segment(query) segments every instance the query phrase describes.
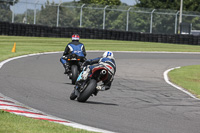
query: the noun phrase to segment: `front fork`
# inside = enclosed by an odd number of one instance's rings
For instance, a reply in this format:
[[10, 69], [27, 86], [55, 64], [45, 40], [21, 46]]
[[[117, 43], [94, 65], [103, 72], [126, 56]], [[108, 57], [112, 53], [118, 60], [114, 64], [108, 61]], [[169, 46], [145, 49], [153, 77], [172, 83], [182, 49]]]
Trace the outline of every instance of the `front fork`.
[[79, 97], [80, 93], [84, 91], [87, 86], [86, 86], [89, 80], [89, 78], [84, 81], [77, 81], [75, 87], [74, 88], [74, 92], [77, 97]]

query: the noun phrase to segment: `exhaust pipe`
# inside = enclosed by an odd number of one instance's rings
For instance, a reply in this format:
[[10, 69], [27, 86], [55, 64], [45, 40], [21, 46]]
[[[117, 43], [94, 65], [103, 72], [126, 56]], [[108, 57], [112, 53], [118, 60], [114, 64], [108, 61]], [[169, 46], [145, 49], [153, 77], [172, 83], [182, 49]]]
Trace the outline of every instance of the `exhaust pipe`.
[[102, 70], [100, 74], [103, 75], [104, 75], [108, 72], [106, 70]]

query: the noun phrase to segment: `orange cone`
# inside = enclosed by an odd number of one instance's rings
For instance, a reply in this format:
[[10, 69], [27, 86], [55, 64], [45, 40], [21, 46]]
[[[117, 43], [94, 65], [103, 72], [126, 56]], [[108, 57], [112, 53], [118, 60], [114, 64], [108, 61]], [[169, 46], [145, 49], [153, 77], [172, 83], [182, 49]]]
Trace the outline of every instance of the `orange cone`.
[[15, 41], [13, 48], [12, 47], [12, 52], [16, 52], [16, 43]]

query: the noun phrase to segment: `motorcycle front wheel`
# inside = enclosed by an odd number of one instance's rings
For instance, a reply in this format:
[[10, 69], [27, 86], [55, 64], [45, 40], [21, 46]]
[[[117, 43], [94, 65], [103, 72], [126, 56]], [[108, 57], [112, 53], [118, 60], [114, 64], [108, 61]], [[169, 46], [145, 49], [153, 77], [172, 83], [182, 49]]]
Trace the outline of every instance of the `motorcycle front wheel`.
[[77, 99], [78, 102], [86, 102], [89, 97], [93, 94], [95, 90], [97, 85], [97, 81], [93, 79], [91, 79], [88, 84], [84, 91], [82, 92], [81, 93], [79, 97]]
[[75, 100], [77, 97], [75, 94], [75, 90], [73, 90], [72, 94], [71, 92], [70, 98], [71, 100]]

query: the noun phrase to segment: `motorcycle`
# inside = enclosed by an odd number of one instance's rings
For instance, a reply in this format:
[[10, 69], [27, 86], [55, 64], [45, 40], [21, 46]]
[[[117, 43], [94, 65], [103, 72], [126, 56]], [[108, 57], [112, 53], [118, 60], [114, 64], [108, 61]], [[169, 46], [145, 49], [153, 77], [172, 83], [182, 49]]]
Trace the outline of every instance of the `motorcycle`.
[[[75, 86], [73, 91], [70, 96], [71, 101], [72, 100], [75, 100], [77, 97], [77, 101], [80, 102], [86, 102], [90, 96], [97, 95], [98, 90], [96, 89], [98, 82], [106, 80], [108, 76], [108, 69], [102, 65], [103, 66], [99, 66], [95, 68], [94, 68], [90, 74], [88, 74], [87, 78], [84, 80], [77, 81], [82, 77], [80, 77], [84, 71], [82, 71], [78, 78]], [[84, 70], [85, 69], [86, 71], [86, 68], [82, 69]]]
[[69, 69], [70, 71], [68, 73], [69, 79], [73, 80], [72, 81], [72, 84], [75, 84], [76, 81], [80, 72], [81, 72], [81, 68], [82, 64], [81, 60], [83, 60], [83, 58], [76, 55], [76, 54], [73, 54], [69, 55], [69, 56], [65, 58], [69, 63]]

